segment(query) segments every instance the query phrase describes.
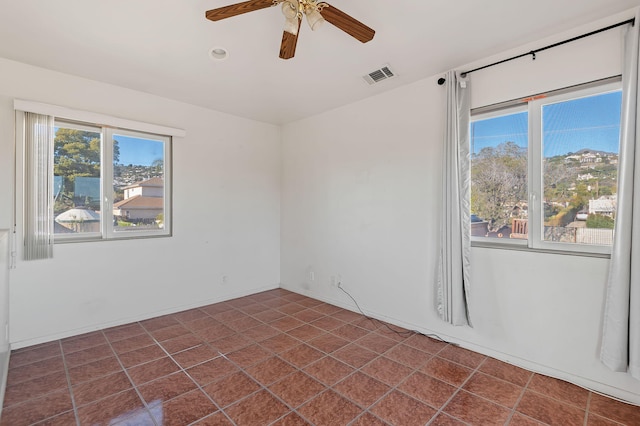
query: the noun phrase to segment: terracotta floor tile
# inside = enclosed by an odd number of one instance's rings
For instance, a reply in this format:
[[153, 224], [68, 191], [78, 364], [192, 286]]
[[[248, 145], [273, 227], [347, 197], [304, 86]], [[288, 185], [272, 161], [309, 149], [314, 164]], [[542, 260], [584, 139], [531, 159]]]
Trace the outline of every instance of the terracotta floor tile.
[[147, 346], [119, 355], [118, 358], [125, 368], [129, 368], [161, 358], [166, 357], [165, 351], [158, 345], [154, 345], [150, 346]]
[[586, 409], [587, 402], [589, 395], [589, 391], [575, 385], [553, 378], [538, 374], [534, 374], [527, 387], [529, 389], [549, 397], [574, 405], [578, 408], [582, 409]]
[[302, 344], [292, 348], [285, 352], [279, 354], [280, 357], [290, 363], [299, 368], [303, 368], [308, 365], [318, 360], [324, 356], [324, 354], [318, 350], [306, 344]]
[[140, 325], [142, 325], [147, 331], [152, 332], [164, 328], [176, 325], [180, 325], [178, 321], [170, 315], [163, 315], [165, 316], [156, 317], [148, 320], [140, 321]]
[[179, 370], [179, 366], [172, 360], [168, 357], [165, 357], [143, 364], [131, 368], [127, 370], [129, 375], [137, 387], [154, 379], [166, 376]]
[[[545, 424], [534, 419], [517, 412], [515, 412], [509, 422], [509, 426], [544, 426]], [[616, 426], [620, 426], [617, 423]]]
[[325, 333], [317, 328], [307, 324], [290, 330], [286, 333], [302, 341], [307, 342]]
[[551, 425], [560, 425], [583, 424], [585, 417], [585, 411], [579, 409], [574, 406], [557, 401], [532, 391], [527, 390], [518, 404], [516, 408], [517, 411], [542, 422]]
[[182, 336], [178, 337], [161, 342], [160, 344], [168, 353], [172, 354], [195, 347], [200, 345], [204, 343], [203, 339], [192, 333]]
[[[600, 426], [640, 425], [640, 408], [597, 395], [563, 381], [539, 375], [492, 358], [283, 289], [274, 289], [245, 297], [17, 350], [11, 352], [1, 426], [76, 425], [76, 414], [81, 424], [112, 424], [116, 426], [200, 425], [347, 425], [354, 426], [399, 425], [445, 426], [503, 424], [526, 426], [556, 424]], [[76, 410], [72, 406], [69, 383], [72, 387]]]
[[235, 334], [230, 336], [210, 342], [210, 346], [216, 349], [219, 353], [225, 354], [236, 351], [245, 347], [249, 346], [255, 342], [241, 334]]
[[388, 359], [384, 357], [379, 357], [364, 367], [360, 370], [388, 385], [395, 386], [407, 378], [413, 371], [411, 368]]
[[205, 312], [198, 308], [197, 308], [184, 311], [173, 314], [174, 319], [178, 320], [179, 322], [186, 323], [198, 319], [203, 318], [209, 316]]
[[221, 407], [225, 407], [234, 403], [257, 391], [262, 387], [253, 380], [245, 373], [239, 371], [216, 381], [211, 383], [202, 389]]
[[331, 386], [356, 370], [351, 367], [331, 357], [327, 356], [306, 367], [304, 370], [306, 372], [326, 385]]
[[213, 413], [217, 411], [216, 406], [210, 401], [208, 397], [199, 390], [195, 390], [177, 397], [168, 401], [159, 401], [155, 404], [150, 404], [149, 409], [158, 424], [165, 426], [182, 426], [187, 425]]
[[640, 424], [640, 407], [611, 399], [592, 392], [589, 407], [589, 411], [605, 418], [617, 421], [618, 422], [631, 425], [634, 424]]
[[68, 370], [68, 373], [71, 384], [73, 385], [104, 376], [123, 370], [116, 357], [110, 357], [103, 359], [94, 362], [82, 365]]
[[73, 386], [73, 391], [75, 402], [77, 406], [82, 406], [107, 397], [126, 390], [132, 388], [132, 384], [124, 372], [120, 372], [99, 378]]
[[432, 377], [419, 372], [416, 372], [410, 376], [403, 382], [399, 385], [397, 389], [428, 405], [435, 408], [439, 408], [446, 403], [457, 389], [454, 387]]
[[339, 336], [344, 338], [350, 341], [354, 341], [370, 333], [369, 331], [351, 324], [346, 324], [333, 330], [332, 333]]
[[260, 342], [281, 333], [280, 331], [268, 325], [263, 324], [253, 328], [243, 331], [242, 335], [253, 342]]
[[193, 426], [234, 426], [232, 422], [225, 416], [225, 414], [220, 411], [218, 411], [200, 420], [193, 424]]
[[456, 418], [473, 425], [504, 425], [510, 414], [510, 410], [474, 395], [461, 390], [453, 398], [443, 409], [444, 412]]
[[208, 327], [195, 331], [194, 333], [205, 341], [210, 342], [226, 337], [233, 335], [236, 333], [235, 331], [223, 324], [218, 324], [213, 326]]
[[343, 310], [331, 314], [332, 317], [340, 320], [346, 323], [350, 323], [351, 322], [362, 318], [362, 315], [348, 310]]
[[295, 313], [291, 314], [291, 316], [301, 321], [309, 323], [319, 319], [325, 317], [325, 314], [319, 312], [309, 308], [305, 308], [305, 309]]
[[428, 360], [426, 364], [419, 369], [426, 374], [444, 381], [458, 387], [463, 384], [471, 374], [472, 370], [459, 364], [435, 356]]
[[241, 311], [247, 314], [252, 315], [270, 309], [270, 308], [260, 303], [255, 302], [251, 304], [240, 308]]
[[288, 363], [275, 356], [268, 359], [246, 369], [247, 373], [264, 386], [268, 386], [277, 381], [291, 374], [297, 370]]
[[404, 340], [404, 343], [408, 345], [428, 353], [436, 354], [449, 345], [445, 342], [443, 342], [420, 334], [416, 334]]
[[237, 332], [240, 332], [250, 328], [252, 328], [262, 324], [260, 321], [249, 316], [245, 316], [247, 317], [238, 320], [226, 323], [228, 327]]
[[220, 356], [220, 354], [209, 347], [208, 345], [202, 344], [203, 345], [173, 354], [172, 357], [181, 367], [185, 369]]
[[64, 354], [67, 354], [78, 351], [88, 349], [92, 347], [102, 345], [108, 343], [102, 331], [96, 331], [60, 340]]
[[438, 411], [398, 391], [393, 391], [372, 407], [370, 411], [378, 417], [392, 425], [415, 426], [421, 426], [426, 425], [429, 421]]
[[107, 339], [111, 342], [122, 340], [146, 333], [146, 331], [140, 324], [136, 323], [129, 324], [113, 327], [103, 330], [103, 332]]
[[195, 389], [196, 385], [187, 375], [182, 372], [177, 372], [170, 375], [149, 382], [137, 388], [146, 402], [150, 405], [156, 401], [166, 401], [184, 393], [186, 393]]
[[513, 384], [477, 371], [465, 384], [463, 388], [467, 391], [482, 397], [509, 408], [513, 408], [523, 392], [523, 388]]
[[329, 333], [325, 333], [307, 342], [310, 345], [326, 353], [330, 353], [335, 351], [340, 348], [347, 345], [349, 342], [346, 340], [334, 335]]
[[357, 406], [343, 397], [331, 390], [327, 390], [302, 406], [298, 411], [301, 415], [315, 425], [346, 425], [362, 413], [362, 410]]
[[115, 424], [118, 422], [141, 415], [145, 414], [146, 410], [142, 402], [134, 390], [129, 390], [111, 396], [88, 405], [78, 408], [78, 416], [82, 425], [105, 424]]
[[184, 335], [190, 331], [181, 324], [175, 325], [163, 328], [150, 332], [153, 338], [160, 342], [166, 340], [173, 339], [171, 338], [179, 337]]
[[55, 341], [44, 345], [38, 345], [38, 347], [30, 348], [25, 348], [25, 350], [19, 351], [13, 351], [10, 356], [9, 368], [14, 368], [26, 365], [35, 362], [42, 361], [49, 358], [58, 357], [62, 355], [59, 341]]
[[219, 357], [188, 369], [187, 372], [197, 383], [203, 386], [216, 380], [236, 372], [239, 369], [235, 365], [225, 358]]
[[384, 353], [399, 343], [391, 339], [383, 336], [376, 333], [370, 333], [365, 336], [357, 340], [356, 343], [361, 346], [363, 346], [379, 354], [383, 354]]
[[5, 426], [15, 426], [32, 424], [68, 411], [73, 408], [70, 395], [68, 389], [62, 389], [45, 395], [39, 398], [31, 399], [19, 404], [12, 405], [3, 409], [0, 425]]
[[46, 394], [60, 389], [64, 389], [68, 387], [67, 377], [64, 371], [58, 371], [48, 375], [39, 377], [6, 387], [4, 398], [4, 405], [8, 406], [27, 401], [27, 400], [40, 397]]
[[349, 399], [365, 409], [372, 405], [391, 389], [391, 387], [367, 375], [360, 372], [356, 372], [334, 386], [333, 389], [345, 397]]
[[225, 410], [227, 414], [238, 426], [251, 425], [249, 426], [260, 425], [268, 425], [286, 414], [290, 410], [267, 391], [263, 390], [246, 398], [231, 406]]
[[356, 344], [350, 344], [336, 351], [332, 355], [333, 357], [354, 367], [359, 368], [366, 364], [378, 356], [378, 354]]
[[251, 317], [247, 314], [237, 309], [231, 309], [229, 310], [212, 315], [213, 318], [222, 323], [226, 324]]
[[290, 330], [301, 326], [305, 324], [305, 323], [297, 319], [290, 316], [285, 316], [269, 323], [269, 325], [281, 331], [285, 332]]
[[271, 385], [269, 389], [292, 408], [296, 408], [302, 404], [326, 389], [325, 385], [306, 374], [302, 372], [296, 372]]
[[271, 353], [257, 344], [255, 344], [231, 353], [227, 355], [227, 358], [244, 369], [259, 362], [271, 356]]
[[433, 426], [466, 426], [466, 423], [463, 422], [443, 413], [441, 413], [428, 425]]
[[298, 312], [306, 309], [305, 307], [297, 303], [293, 302], [292, 302], [282, 306], [281, 306], [276, 309], [288, 315], [292, 315]]
[[473, 369], [477, 368], [481, 363], [485, 360], [486, 356], [454, 345], [449, 345], [437, 354], [439, 357], [444, 358], [457, 363]]
[[255, 318], [266, 323], [270, 323], [279, 319], [283, 318], [287, 315], [274, 309], [270, 309], [251, 315]]
[[306, 426], [311, 424], [309, 423], [297, 414], [292, 412], [288, 415], [284, 417], [276, 422], [271, 425], [273, 426]]
[[300, 341], [288, 335], [283, 333], [270, 338], [260, 342], [260, 346], [269, 350], [276, 353], [280, 353], [288, 350], [295, 346], [299, 345]]
[[111, 343], [112, 348], [118, 355], [141, 348], [147, 346], [154, 345], [155, 343], [149, 335], [145, 334], [131, 337]]
[[424, 365], [428, 360], [432, 358], [432, 355], [407, 345], [403, 344], [399, 344], [384, 353], [384, 356], [388, 358], [410, 367], [416, 369]]
[[342, 321], [331, 316], [325, 316], [310, 323], [310, 325], [321, 329], [327, 331], [331, 331], [337, 328], [346, 324], [346, 323]]
[[49, 375], [55, 372], [62, 371], [64, 370], [64, 364], [61, 356], [59, 357], [54, 357], [10, 369], [7, 376], [7, 386], [9, 386], [32, 380], [36, 378]]
[[513, 383], [520, 386], [525, 386], [529, 381], [533, 374], [533, 373], [523, 369], [492, 358], [487, 358], [480, 367], [479, 370], [485, 373], [493, 376]]

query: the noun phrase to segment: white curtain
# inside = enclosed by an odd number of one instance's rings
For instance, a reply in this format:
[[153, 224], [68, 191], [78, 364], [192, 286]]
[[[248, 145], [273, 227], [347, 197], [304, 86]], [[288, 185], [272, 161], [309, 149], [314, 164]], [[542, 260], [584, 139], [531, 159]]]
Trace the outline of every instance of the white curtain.
[[446, 106], [446, 119], [444, 141], [444, 157], [443, 190], [441, 208], [442, 215], [437, 286], [437, 310], [441, 319], [454, 325], [471, 325], [469, 313], [470, 239], [470, 151], [469, 130], [470, 108], [470, 82], [453, 71], [449, 71], [446, 76], [447, 101]]
[[54, 117], [32, 113], [24, 112], [24, 187], [24, 260], [30, 260], [51, 258], [53, 254], [53, 164], [54, 126]]
[[630, 373], [634, 377], [640, 380], [640, 148], [637, 144], [637, 139], [640, 134], [640, 124], [638, 96], [638, 80], [640, 25], [640, 17], [636, 16], [635, 26], [629, 26], [626, 30], [624, 45], [623, 83], [620, 151], [619, 155], [618, 202], [616, 216], [615, 231], [607, 285], [607, 291], [603, 325], [603, 334], [600, 358], [603, 363], [614, 371]]

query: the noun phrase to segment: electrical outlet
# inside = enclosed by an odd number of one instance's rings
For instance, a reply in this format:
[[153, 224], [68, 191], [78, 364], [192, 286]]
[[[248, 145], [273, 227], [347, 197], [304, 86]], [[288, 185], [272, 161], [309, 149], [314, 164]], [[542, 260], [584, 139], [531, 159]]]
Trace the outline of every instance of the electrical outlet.
[[228, 277], [227, 275], [223, 275], [221, 280], [222, 284], [223, 285], [229, 284], [228, 283]]

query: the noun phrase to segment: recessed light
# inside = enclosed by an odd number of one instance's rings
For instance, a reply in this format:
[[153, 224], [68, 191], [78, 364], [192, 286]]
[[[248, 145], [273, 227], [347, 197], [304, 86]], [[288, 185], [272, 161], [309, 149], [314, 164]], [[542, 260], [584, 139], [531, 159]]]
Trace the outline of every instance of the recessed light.
[[217, 61], [222, 61], [228, 58], [229, 54], [227, 50], [225, 48], [221, 47], [215, 47], [211, 49], [210, 48], [209, 54], [211, 58]]

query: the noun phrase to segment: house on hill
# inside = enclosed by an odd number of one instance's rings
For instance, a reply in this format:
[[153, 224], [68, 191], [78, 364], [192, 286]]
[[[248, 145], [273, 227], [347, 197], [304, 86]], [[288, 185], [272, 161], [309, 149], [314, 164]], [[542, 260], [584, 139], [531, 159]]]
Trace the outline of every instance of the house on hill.
[[154, 220], [159, 214], [163, 213], [164, 203], [163, 195], [164, 191], [164, 183], [162, 178], [156, 177], [130, 185], [124, 188], [124, 199], [114, 204], [113, 213], [115, 217], [123, 218], [129, 220], [141, 220], [145, 221]]

